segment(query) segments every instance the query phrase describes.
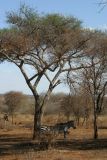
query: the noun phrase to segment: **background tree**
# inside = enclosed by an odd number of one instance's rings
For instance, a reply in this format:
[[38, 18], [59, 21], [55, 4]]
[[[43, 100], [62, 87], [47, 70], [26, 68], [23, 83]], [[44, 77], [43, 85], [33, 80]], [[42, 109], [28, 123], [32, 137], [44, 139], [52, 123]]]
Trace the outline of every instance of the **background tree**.
[[82, 106], [80, 107], [81, 109], [81, 117], [83, 118], [82, 125], [86, 124], [86, 128], [87, 127], [89, 118], [90, 118], [90, 116], [92, 113], [92, 104], [91, 97], [88, 91], [87, 92], [87, 87], [85, 83], [84, 84], [84, 80], [80, 85], [79, 87], [78, 94], [80, 101], [80, 103], [78, 103]]
[[[92, 67], [90, 68], [84, 68], [83, 74], [84, 80], [84, 82], [87, 86], [87, 88], [90, 94], [92, 100], [94, 113], [94, 137], [95, 139], [98, 138], [98, 131], [97, 122], [98, 112], [99, 114], [102, 110], [103, 102], [105, 94], [105, 90], [107, 85], [106, 77], [107, 63], [107, 59], [106, 55], [107, 49], [106, 45], [107, 41], [107, 36], [100, 32], [97, 32], [95, 37], [95, 41], [93, 41], [93, 47], [91, 47], [88, 51], [90, 54], [90, 58], [89, 63], [91, 63]], [[96, 55], [92, 55], [93, 51], [95, 54]], [[99, 63], [95, 63], [98, 61], [99, 61]], [[99, 60], [100, 58], [100, 62]]]
[[80, 119], [84, 119], [82, 121], [82, 126], [85, 122], [87, 127], [87, 123], [91, 112], [90, 105], [90, 97], [89, 99], [88, 95], [85, 94], [79, 90], [78, 93], [77, 93], [74, 95], [65, 95], [65, 97], [62, 97], [62, 100], [60, 104], [61, 108], [61, 110], [67, 118], [67, 120], [71, 120], [69, 119], [74, 118], [76, 122], [77, 125], [80, 125]]
[[8, 107], [8, 113], [11, 114], [12, 118], [12, 125], [13, 123], [13, 117], [15, 112], [20, 106], [25, 96], [20, 92], [16, 92], [12, 91], [10, 92], [9, 92], [4, 95], [5, 101], [5, 103]]
[[0, 114], [1, 118], [3, 113], [4, 114], [5, 112], [5, 114], [8, 113], [8, 108], [6, 104], [5, 103], [4, 94], [1, 94], [0, 97], [0, 112], [1, 116]]
[[72, 111], [73, 103], [72, 99], [70, 95], [66, 95], [63, 97], [62, 98], [61, 103], [60, 101], [61, 110], [66, 117], [67, 119], [67, 121], [69, 121], [72, 114]]
[[[80, 68], [80, 70], [76, 70], [72, 72], [71, 71], [67, 72], [67, 73], [64, 79], [64, 82], [67, 86], [69, 90], [69, 95], [65, 97], [65, 99], [63, 98], [61, 105], [63, 110], [65, 114], [65, 115], [69, 117], [71, 115], [73, 115], [76, 121], [77, 125], [81, 124], [80, 123], [80, 119], [82, 118], [83, 119], [82, 126], [85, 122], [87, 126], [87, 122], [89, 118], [91, 111], [91, 103], [90, 96], [85, 87], [86, 87], [84, 83], [82, 82], [81, 84], [81, 69], [85, 68], [83, 67], [84, 68]], [[89, 66], [85, 66], [86, 68], [90, 68], [91, 66], [90, 64]], [[86, 60], [88, 63], [88, 57], [85, 60], [83, 59], [84, 62]], [[68, 114], [68, 115], [66, 114], [67, 112]]]
[[[86, 44], [87, 46], [84, 50], [84, 52], [88, 55], [86, 59], [85, 59], [87, 63], [88, 63], [90, 67], [85, 67], [81, 69], [80, 68], [80, 72], [75, 72], [75, 81], [77, 81], [77, 84], [75, 88], [77, 88], [78, 91], [78, 87], [82, 84], [86, 84], [84, 86], [86, 90], [90, 93], [90, 96], [92, 100], [92, 104], [94, 112], [94, 136], [95, 140], [98, 136], [97, 120], [98, 113], [101, 112], [103, 104], [103, 102], [105, 94], [106, 84], [107, 86], [106, 78], [107, 60], [107, 44], [106, 46], [107, 40], [107, 36], [106, 32], [96, 31], [93, 30], [92, 32], [93, 36], [92, 34], [90, 41], [89, 39]], [[70, 88], [71, 90], [71, 85], [74, 84], [73, 81], [72, 73], [70, 71], [69, 73], [66, 77]], [[81, 74], [82, 72], [83, 74], [83, 75]], [[83, 76], [83, 80], [82, 78]]]

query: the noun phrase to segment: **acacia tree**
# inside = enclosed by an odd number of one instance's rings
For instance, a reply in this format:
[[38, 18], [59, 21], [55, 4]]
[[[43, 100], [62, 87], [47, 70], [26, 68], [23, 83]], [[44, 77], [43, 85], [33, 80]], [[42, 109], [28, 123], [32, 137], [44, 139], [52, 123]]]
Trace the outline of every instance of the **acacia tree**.
[[12, 119], [12, 125], [13, 123], [14, 112], [18, 109], [19, 106], [20, 108], [21, 103], [23, 100], [25, 96], [20, 92], [10, 91], [12, 92], [9, 92], [4, 95], [5, 103], [8, 107], [8, 111], [10, 115], [11, 113]]
[[[105, 94], [105, 90], [106, 88], [107, 82], [104, 82], [104, 79], [103, 74], [105, 69], [103, 65], [100, 64], [98, 68], [98, 65], [97, 68], [94, 64], [92, 68], [87, 70], [86, 68], [83, 73], [83, 74], [85, 78], [85, 83], [87, 84], [88, 88], [89, 91], [91, 96], [93, 105], [94, 113], [94, 137], [95, 139], [98, 138], [98, 132], [97, 121], [98, 113], [100, 113], [102, 109], [103, 102]], [[92, 64], [94, 60], [92, 57]]]
[[[97, 139], [98, 137], [98, 132], [97, 121], [98, 115], [102, 110], [103, 102], [105, 94], [105, 90], [107, 85], [106, 77], [107, 63], [107, 57], [106, 55], [107, 49], [106, 45], [107, 41], [107, 36], [105, 32], [105, 34], [100, 32], [97, 32], [94, 38], [93, 45], [88, 51], [90, 54], [89, 62], [91, 65], [91, 67], [89, 68], [84, 68], [83, 73], [83, 77], [84, 83], [86, 86], [86, 88], [90, 94], [92, 100], [94, 115], [94, 139]], [[92, 54], [94, 51], [95, 55]], [[99, 63], [95, 63], [98, 61], [99, 61]], [[100, 62], [99, 60], [100, 58]]]
[[[37, 14], [34, 10], [24, 6], [22, 6], [19, 11], [19, 13], [9, 13], [7, 17], [7, 21], [12, 25], [12, 28], [1, 32], [0, 36], [1, 41], [0, 46], [0, 52], [1, 58], [13, 63], [19, 68], [21, 72], [24, 77], [27, 84], [30, 89], [31, 90], [35, 100], [34, 128], [33, 137], [34, 138], [36, 137], [36, 133], [41, 124], [41, 119], [43, 112], [44, 103], [46, 103], [49, 98], [52, 91], [57, 86], [61, 83], [60, 75], [70, 70], [74, 70], [83, 67], [78, 62], [76, 66], [72, 65], [73, 61], [80, 58], [82, 56], [82, 52], [85, 43], [88, 39], [84, 36], [84, 32], [81, 26], [80, 21], [75, 18], [71, 17], [67, 17], [61, 16], [57, 14], [41, 16]], [[38, 91], [38, 87], [43, 77], [47, 79], [49, 85], [46, 92], [41, 102], [40, 95]], [[30, 69], [30, 73], [28, 72]]]
[[94, 137], [95, 139], [98, 138], [98, 132], [97, 121], [98, 113], [101, 112], [103, 104], [104, 97], [105, 95], [105, 91], [107, 84], [106, 78], [107, 60], [107, 34], [104, 32], [93, 30], [92, 33], [93, 35], [89, 41], [87, 41], [87, 46], [84, 50], [84, 52], [88, 55], [86, 59], [86, 60], [90, 67], [83, 67], [80, 71], [75, 73], [76, 76], [75, 81], [77, 81], [76, 86], [76, 88], [75, 85], [74, 80], [70, 71], [66, 76], [67, 82], [67, 83], [72, 93], [72, 86], [77, 89], [78, 91], [78, 87], [82, 84], [84, 84], [84, 89], [89, 93], [92, 100], [92, 101], [94, 120], [93, 124], [94, 128]]

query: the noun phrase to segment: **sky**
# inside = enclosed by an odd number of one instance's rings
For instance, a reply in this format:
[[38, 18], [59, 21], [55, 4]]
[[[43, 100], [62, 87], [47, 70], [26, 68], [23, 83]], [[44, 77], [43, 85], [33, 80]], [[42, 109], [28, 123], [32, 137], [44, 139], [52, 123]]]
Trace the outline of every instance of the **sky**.
[[[102, 11], [101, 9], [102, 7], [98, 4], [102, 1], [100, 0], [0, 0], [0, 28], [5, 28], [9, 25], [6, 22], [6, 14], [11, 11], [18, 11], [20, 5], [25, 4], [38, 11], [38, 13], [42, 14], [51, 13], [57, 13], [68, 16], [73, 16], [77, 18], [83, 22], [83, 25], [84, 27], [101, 29], [107, 29], [107, 18], [106, 20], [107, 14], [107, 7], [105, 7]], [[11, 91], [20, 91], [26, 94], [31, 94], [31, 92], [27, 86], [24, 79], [19, 70], [15, 65], [7, 63], [2, 63], [4, 64], [0, 64], [0, 93], [2, 94]], [[62, 86], [57, 87], [55, 91], [56, 92], [66, 92], [68, 91], [66, 87], [64, 85], [60, 85]], [[44, 80], [40, 87], [39, 85], [39, 90], [40, 92], [44, 92], [47, 83]]]

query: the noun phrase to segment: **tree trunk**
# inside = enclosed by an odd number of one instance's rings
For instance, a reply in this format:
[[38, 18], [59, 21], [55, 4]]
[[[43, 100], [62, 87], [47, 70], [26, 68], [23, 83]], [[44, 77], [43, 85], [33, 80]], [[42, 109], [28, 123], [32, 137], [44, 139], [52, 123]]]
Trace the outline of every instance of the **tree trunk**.
[[80, 124], [80, 117], [76, 117], [76, 122], [78, 127]]
[[94, 139], [97, 139], [98, 137], [98, 132], [97, 121], [97, 117], [96, 106], [96, 102], [94, 105]]
[[13, 126], [13, 113], [11, 114], [12, 120], [12, 122], [11, 122]]
[[41, 107], [39, 102], [36, 98], [35, 103], [35, 109], [34, 118], [34, 122], [33, 135], [33, 140], [37, 138], [36, 137], [40, 136], [40, 131], [41, 123], [42, 111], [42, 107]]

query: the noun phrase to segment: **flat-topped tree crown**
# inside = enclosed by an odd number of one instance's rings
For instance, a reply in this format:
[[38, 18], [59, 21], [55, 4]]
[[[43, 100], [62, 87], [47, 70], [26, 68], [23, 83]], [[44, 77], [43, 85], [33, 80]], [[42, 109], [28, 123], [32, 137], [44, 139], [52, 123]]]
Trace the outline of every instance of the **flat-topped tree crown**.
[[[74, 68], [77, 69], [82, 67], [79, 61], [76, 66], [72, 65], [76, 59], [81, 58], [85, 45], [87, 38], [84, 33], [86, 30], [82, 29], [81, 22], [77, 19], [73, 17], [66, 17], [62, 15], [56, 14], [50, 14], [41, 16], [36, 12], [30, 8], [25, 7], [27, 6], [22, 6], [19, 10], [19, 12], [14, 12], [8, 13], [7, 21], [10, 25], [10, 27], [7, 31], [0, 35], [1, 43], [0, 54], [7, 60], [17, 65], [25, 79], [28, 86], [30, 88], [35, 99], [35, 104], [34, 127], [34, 134], [33, 139], [36, 135], [35, 132], [41, 124], [41, 116], [43, 113], [43, 108], [45, 104], [49, 98], [51, 93], [55, 87], [61, 83], [60, 75], [65, 72], [68, 72]], [[48, 86], [46, 89], [46, 93], [43, 98], [41, 103], [40, 97], [38, 91], [38, 86], [41, 84], [41, 80], [44, 76], [48, 82]], [[28, 74], [28, 70], [26, 70], [26, 66], [30, 66], [30, 74]]]

